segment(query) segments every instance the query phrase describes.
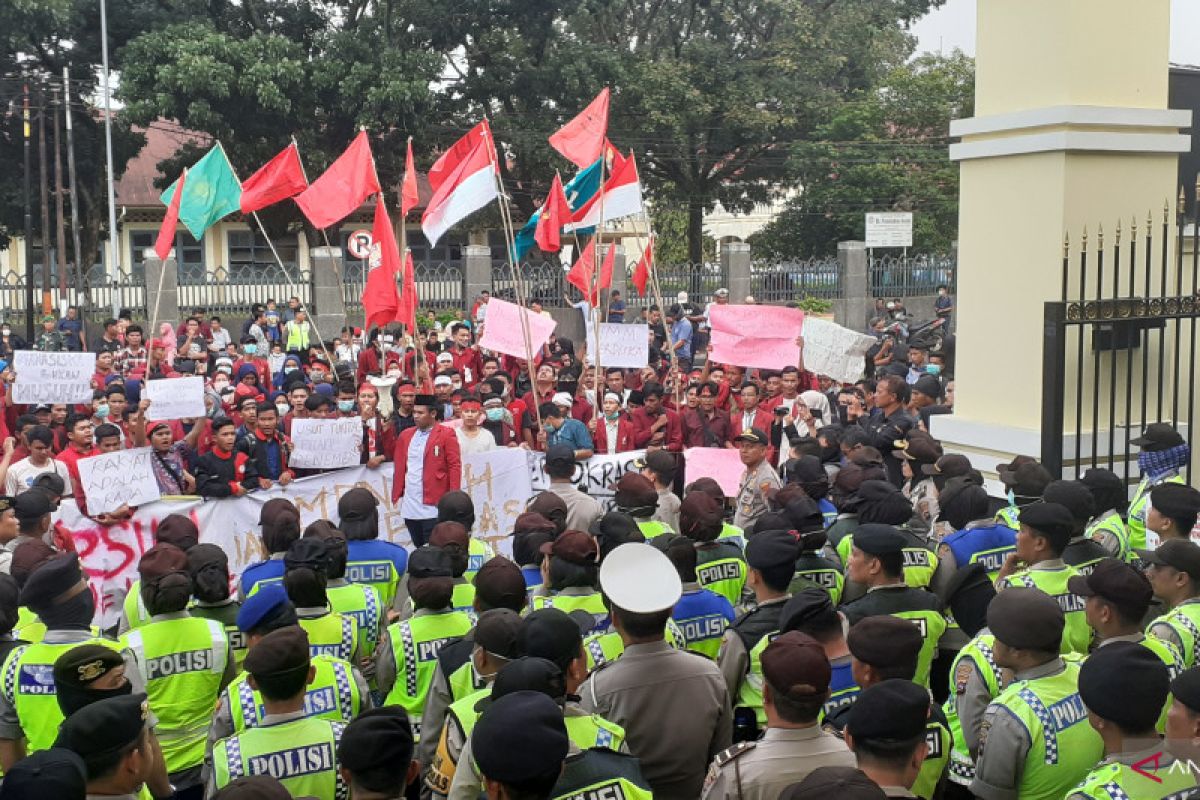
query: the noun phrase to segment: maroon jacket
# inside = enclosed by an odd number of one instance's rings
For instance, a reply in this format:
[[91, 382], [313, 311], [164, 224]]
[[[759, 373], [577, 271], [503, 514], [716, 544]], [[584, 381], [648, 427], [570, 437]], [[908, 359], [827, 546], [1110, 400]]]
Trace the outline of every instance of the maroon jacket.
[[[635, 430], [632, 422], [626, 415], [622, 415], [618, 418], [617, 431], [617, 440], [615, 452], [619, 453], [631, 451], [639, 448], [635, 444]], [[596, 420], [595, 430], [592, 434], [595, 454], [599, 455], [608, 454], [607, 429], [604, 418], [602, 417]]]
[[[423, 503], [434, 506], [446, 492], [459, 489], [461, 485], [461, 454], [455, 431], [436, 423], [430, 431], [423, 459]], [[399, 435], [394, 452], [394, 482], [392, 492], [393, 504], [403, 497], [407, 467], [408, 449], [417, 429], [413, 427], [405, 430]]]
[[[648, 413], [644, 407], [637, 407], [630, 414], [630, 419], [633, 427], [634, 445], [636, 450], [650, 445], [652, 435], [651, 428], [657, 418]], [[683, 436], [681, 423], [678, 413], [664, 408], [661, 413], [666, 415], [668, 421], [665, 427], [665, 435], [660, 445], [670, 452], [681, 452], [683, 448]]]

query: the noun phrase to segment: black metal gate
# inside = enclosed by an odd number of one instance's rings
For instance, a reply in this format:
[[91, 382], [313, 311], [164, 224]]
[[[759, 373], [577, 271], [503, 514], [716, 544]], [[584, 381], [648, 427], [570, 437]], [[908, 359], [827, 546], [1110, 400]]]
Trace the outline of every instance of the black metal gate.
[[1195, 209], [1190, 219], [1184, 215], [1184, 195], [1181, 188], [1173, 225], [1170, 207], [1164, 207], [1160, 226], [1148, 215], [1141, 228], [1136, 218], [1124, 232], [1120, 222], [1108, 238], [1101, 227], [1090, 241], [1085, 228], [1079, 248], [1073, 250], [1069, 239], [1064, 242], [1061, 301], [1045, 303], [1041, 460], [1052, 475], [1081, 474], [1090, 467], [1104, 467], [1124, 476], [1126, 483], [1137, 477], [1136, 452], [1129, 443], [1148, 422], [1170, 422], [1192, 443], [1195, 396], [1197, 321], [1200, 309], [1197, 291], [1200, 268], [1200, 228]]

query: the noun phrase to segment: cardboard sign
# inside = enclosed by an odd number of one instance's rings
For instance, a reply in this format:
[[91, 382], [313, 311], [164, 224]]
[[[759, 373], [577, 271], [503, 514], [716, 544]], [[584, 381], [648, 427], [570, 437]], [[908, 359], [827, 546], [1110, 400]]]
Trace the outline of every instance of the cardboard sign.
[[16, 377], [13, 387], [13, 402], [19, 404], [90, 404], [93, 392], [91, 380], [95, 372], [96, 357], [94, 353], [48, 352], [20, 350], [14, 353], [13, 366]]
[[161, 494], [151, 466], [152, 448], [146, 447], [119, 451], [80, 459], [78, 464], [82, 488], [87, 500], [88, 511], [93, 514], [112, 512], [124, 505], [138, 506], [158, 500]]
[[648, 365], [649, 340], [648, 324], [599, 323], [599, 363], [604, 367], [642, 368]]
[[[515, 304], [494, 298], [487, 303], [487, 311], [483, 334], [479, 342], [481, 348], [520, 358], [527, 358], [530, 352], [535, 354], [548, 340], [557, 325], [553, 319], [542, 316]], [[529, 333], [528, 350], [524, 333], [522, 319], [527, 321]]]
[[151, 421], [162, 420], [190, 419], [204, 417], [206, 412], [204, 401], [204, 378], [197, 376], [149, 380], [145, 385], [144, 396], [151, 401], [146, 418]]
[[740, 452], [736, 449], [697, 447], [685, 449], [683, 454], [685, 465], [685, 480], [689, 484], [700, 478], [708, 477], [716, 480], [727, 497], [735, 497], [738, 493], [742, 477], [747, 469], [741, 461]]
[[805, 318], [803, 310], [777, 306], [757, 305], [714, 305], [710, 310], [712, 358], [715, 362], [746, 367], [778, 370], [798, 363], [799, 353], [795, 338], [801, 334]]
[[864, 358], [867, 350], [875, 344], [875, 337], [858, 333], [827, 320], [808, 317], [804, 320], [803, 334], [805, 343], [804, 360], [806, 369], [817, 375], [827, 375], [836, 381], [844, 383], [853, 383], [862, 377], [865, 364]]
[[532, 493], [528, 451], [518, 448], [501, 448], [492, 451], [463, 455], [463, 488], [472, 499], [476, 513], [476, 521], [472, 534], [493, 544], [497, 551], [511, 558], [512, 550], [511, 535], [516, 518], [523, 512]]
[[288, 462], [291, 467], [324, 469], [352, 467], [360, 464], [363, 432], [362, 421], [358, 416], [335, 419], [293, 419], [291, 434], [293, 449]]

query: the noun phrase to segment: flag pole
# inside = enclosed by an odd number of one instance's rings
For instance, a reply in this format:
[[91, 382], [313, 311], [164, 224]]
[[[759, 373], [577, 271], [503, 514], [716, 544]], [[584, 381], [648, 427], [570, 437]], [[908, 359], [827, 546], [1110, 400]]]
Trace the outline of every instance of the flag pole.
[[[319, 229], [327, 248], [332, 249], [332, 244], [325, 229]], [[300, 166], [305, 183], [310, 184], [302, 160], [298, 156], [297, 160]], [[298, 143], [293, 133], [290, 137], [292, 146], [296, 148], [298, 153]], [[340, 265], [337, 269], [339, 280], [342, 280]]]
[[[402, 255], [402, 269], [400, 277], [400, 293], [403, 294], [403, 275], [408, 256], [406, 215], [403, 210], [403, 199], [402, 197], [401, 206], [399, 251]], [[417, 339], [415, 330], [407, 331], [410, 338], [414, 351], [417, 349]], [[416, 357], [424, 355], [420, 352], [414, 352], [414, 370], [415, 372], [417, 365]], [[407, 138], [406, 146], [410, 150], [413, 138], [410, 134]], [[418, 309], [414, 306], [413, 313], [414, 327]]]
[[[165, 270], [164, 265], [160, 263], [159, 272], [160, 273], [156, 295], [154, 308], [150, 323], [150, 328], [154, 338], [158, 338], [158, 334], [154, 333], [157, 329], [160, 304], [165, 276]], [[185, 186], [186, 184], [187, 168], [184, 168], [181, 174]], [[178, 256], [176, 259], [176, 268], [178, 273]], [[182, 184], [177, 191], [182, 191], [183, 187]], [[172, 246], [172, 250], [176, 249]], [[182, 196], [180, 200], [182, 203]]]
[[595, 398], [593, 409], [593, 420], [598, 425], [602, 395], [601, 391], [603, 383], [601, 372], [599, 313], [603, 305], [603, 299], [600, 295], [599, 285], [603, 268], [603, 263], [600, 258], [600, 243], [605, 223], [604, 212], [607, 174], [607, 145], [602, 143], [599, 194], [599, 217], [592, 243], [594, 268], [592, 286], [593, 295], [596, 300], [596, 307], [592, 312], [592, 324], [594, 336], [593, 391]]
[[[648, 274], [650, 281], [650, 288], [655, 302], [660, 310], [660, 324], [663, 325], [666, 336], [672, 373], [676, 376], [673, 386], [672, 394], [674, 398], [677, 413], [680, 409], [680, 388], [681, 378], [677, 353], [673, 346], [670, 333], [667, 329], [663, 317], [665, 313], [665, 307], [657, 274], [658, 273], [652, 257], [648, 270]], [[647, 242], [653, 244], [653, 234], [652, 221], [644, 208], [640, 216], [645, 223], [647, 234]], [[640, 250], [644, 252], [640, 235], [635, 234]]]

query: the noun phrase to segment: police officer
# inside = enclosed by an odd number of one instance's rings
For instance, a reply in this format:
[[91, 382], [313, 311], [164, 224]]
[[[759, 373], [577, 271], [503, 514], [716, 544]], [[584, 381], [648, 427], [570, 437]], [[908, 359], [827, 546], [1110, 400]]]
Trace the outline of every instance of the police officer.
[[970, 476], [950, 478], [938, 496], [939, 508], [938, 519], [953, 528], [953, 532], [943, 538], [938, 550], [939, 564], [932, 588], [943, 601], [947, 600], [951, 586], [957, 573], [975, 563], [983, 564], [991, 580], [995, 580], [1006, 559], [1015, 549], [1015, 531], [1005, 523], [998, 521], [988, 514], [990, 502], [985, 489]]
[[705, 492], [690, 492], [680, 504], [679, 519], [680, 533], [695, 543], [697, 554], [696, 580], [700, 587], [716, 592], [735, 606], [741, 602], [748, 568], [741, 547], [728, 538], [720, 538], [724, 526], [722, 505]]
[[470, 545], [472, 538], [464, 525], [455, 521], [443, 521], [435, 524], [430, 532], [428, 544], [443, 549], [450, 557], [452, 577], [454, 581], [454, 587], [451, 604], [456, 611], [462, 611], [473, 617], [474, 613], [473, 605], [475, 587], [467, 576], [471, 560]]
[[70, 750], [82, 757], [87, 773], [87, 794], [89, 798], [111, 797], [117, 800], [134, 800], [145, 783], [155, 764], [156, 755], [150, 739], [149, 710], [146, 696], [142, 694], [104, 699], [91, 704], [72, 714], [64, 723], [54, 747]]
[[[890, 526], [903, 537], [903, 580], [908, 587], [923, 589], [928, 588], [934, 579], [939, 564], [934, 549], [927, 538], [911, 530], [907, 527], [913, 515], [913, 509], [907, 498], [889, 482], [881, 480], [869, 480], [863, 482], [858, 491], [861, 502], [858, 508], [858, 520], [860, 527], [867, 524]], [[841, 602], [848, 603], [862, 596], [866, 590], [862, 584], [852, 581], [846, 586]], [[843, 557], [843, 563], [848, 563], [854, 537], [846, 537], [839, 544], [839, 556]]]
[[[60, 655], [80, 644], [91, 643], [100, 644], [119, 650], [118, 643], [95, 636], [89, 629], [94, 613], [94, 602], [76, 553], [57, 555], [36, 568], [28, 578], [20, 593], [20, 602], [36, 614], [48, 628], [41, 642], [16, 648], [8, 656], [0, 670], [3, 680], [0, 686], [0, 766], [9, 767], [27, 753], [50, 747], [63, 717], [53, 693], [53, 665]], [[135, 692], [143, 690], [142, 678], [132, 653], [123, 650], [127, 677]]]
[[999, 511], [996, 516], [997, 521], [1002, 522], [1014, 530], [1019, 530], [1019, 516], [1022, 509], [1026, 506], [1039, 501], [1046, 487], [1053, 479], [1049, 472], [1033, 458], [1028, 456], [1017, 456], [1011, 463], [998, 465], [997, 472], [1009, 495], [1009, 505]]
[[821, 644], [806, 634], [793, 630], [776, 638], [764, 649], [761, 660], [764, 679], [763, 696], [767, 726], [763, 737], [756, 742], [741, 742], [718, 755], [710, 767], [701, 798], [774, 800], [784, 787], [801, 779], [813, 769], [824, 765], [853, 766], [855, 759], [843, 742], [820, 728], [818, 721], [829, 692], [832, 670]]
[[1089, 624], [1096, 634], [1097, 650], [1122, 641], [1137, 644], [1154, 653], [1166, 665], [1170, 679], [1184, 670], [1180, 651], [1172, 644], [1142, 632], [1141, 625], [1153, 598], [1153, 591], [1149, 581], [1137, 568], [1117, 559], [1109, 558], [1097, 563], [1091, 574], [1074, 576], [1068, 584], [1072, 592], [1086, 599], [1085, 614]]
[[385, 707], [366, 711], [347, 725], [342, 734], [338, 754], [344, 784], [348, 785], [352, 797], [364, 797], [403, 798], [406, 787], [416, 779], [420, 764], [413, 760], [414, 744], [410, 723], [404, 710], [398, 707]]
[[248, 566], [242, 572], [239, 582], [239, 598], [244, 599], [257, 591], [259, 582], [265, 586], [280, 583], [284, 573], [283, 557], [290, 546], [301, 534], [299, 512], [291, 501], [285, 498], [273, 498], [264, 503], [260, 511], [261, 542], [268, 555], [267, 559]]
[[359, 663], [363, 655], [358, 648], [360, 641], [356, 617], [331, 611], [326, 592], [326, 580], [328, 565], [328, 550], [325, 541], [317, 538], [301, 538], [291, 544], [284, 556], [285, 575], [282, 582], [295, 609], [299, 624], [308, 634], [312, 655], [328, 655], [355, 664]]
[[1076, 524], [1072, 536], [1062, 555], [1064, 562], [1083, 574], [1089, 573], [1100, 560], [1108, 556], [1106, 549], [1086, 535], [1087, 526], [1095, 513], [1095, 501], [1090, 490], [1079, 481], [1058, 480], [1050, 483], [1043, 494], [1044, 502], [1062, 504], [1071, 514]]
[[304, 538], [316, 538], [326, 545], [326, 596], [330, 609], [335, 613], [353, 618], [357, 624], [358, 634], [358, 652], [366, 656], [373, 655], [378, 644], [385, 621], [383, 604], [377, 589], [370, 585], [349, 582], [346, 578], [348, 547], [344, 534], [326, 520], [317, 520], [305, 529]]
[[889, 679], [864, 690], [855, 703], [848, 718], [845, 733], [846, 741], [856, 757], [860, 768], [890, 797], [913, 798], [918, 796], [911, 791], [927, 752], [926, 727], [929, 699], [924, 689], [913, 682], [901, 679]]
[[468, 582], [473, 584], [476, 575], [484, 564], [496, 555], [490, 544], [485, 540], [470, 534], [475, 524], [475, 513], [474, 504], [469, 494], [461, 490], [452, 490], [445, 493], [437, 503], [438, 514], [437, 523], [449, 521], [460, 523], [468, 533], [468, 566], [463, 576]]
[[821, 644], [831, 665], [830, 696], [824, 707], [824, 714], [828, 717], [849, 705], [861, 690], [853, 676], [852, 658], [843, 630], [843, 618], [837, 612], [828, 594], [819, 588], [809, 587], [798, 592], [785, 603], [780, 622], [780, 631], [799, 631], [812, 637]]
[[1150, 508], [1150, 490], [1165, 483], [1182, 484], [1186, 483], [1178, 471], [1189, 462], [1189, 448], [1182, 436], [1168, 423], [1157, 422], [1147, 426], [1140, 437], [1130, 440], [1130, 444], [1139, 447], [1138, 465], [1143, 477], [1136, 488], [1129, 504], [1127, 523], [1131, 548], [1142, 549], [1155, 546], [1147, 536], [1147, 515]]
[[343, 723], [305, 715], [305, 688], [314, 676], [306, 633], [299, 626], [289, 626], [268, 634], [251, 646], [245, 662], [252, 686], [261, 694], [266, 712], [261, 725], [217, 742], [207, 765], [206, 796], [210, 796], [233, 780], [246, 775], [266, 774], [277, 779], [295, 796], [311, 796], [325, 800], [345, 797], [347, 791], [337, 758], [338, 743], [345, 727]]
[[1189, 539], [1200, 512], [1200, 492], [1190, 486], [1171, 483], [1165, 483], [1151, 489], [1149, 493], [1149, 504], [1146, 514], [1146, 530], [1147, 546], [1151, 548], [1171, 539]]
[[339, 528], [348, 541], [348, 556], [345, 576], [350, 582], [369, 585], [376, 589], [385, 607], [400, 607], [394, 604], [398, 598], [397, 590], [407, 566], [408, 552], [401, 546], [379, 538], [378, 500], [371, 491], [360, 487], [346, 492], [338, 501]]
[[794, 530], [799, 533], [800, 553], [796, 561], [794, 575], [788, 590], [795, 593], [809, 586], [821, 587], [828, 595], [833, 605], [837, 605], [841, 600], [844, 588], [844, 576], [839, 564], [825, 554], [827, 540], [824, 516], [819, 507], [807, 495], [802, 495], [787, 502], [783, 512]]
[[1168, 611], [1148, 624], [1146, 632], [1174, 645], [1181, 655], [1183, 668], [1189, 669], [1196, 664], [1197, 646], [1200, 641], [1200, 547], [1191, 541], [1173, 540], [1163, 543], [1154, 550], [1136, 550], [1136, 556], [1146, 565], [1145, 573], [1157, 598], [1162, 601]]
[[735, 617], [734, 609], [729, 600], [713, 591], [703, 588], [697, 581], [697, 549], [689, 538], [675, 534], [666, 534], [653, 540], [652, 545], [665, 554], [675, 567], [683, 584], [683, 593], [672, 613], [672, 620], [684, 635], [686, 649], [716, 661], [725, 630]]
[[746, 468], [741, 478], [735, 502], [734, 525], [745, 529], [752, 525], [756, 519], [769, 509], [768, 495], [783, 486], [777, 472], [767, 459], [770, 438], [760, 428], [748, 428], [732, 439], [739, 450], [742, 462]]
[[54, 747], [34, 754], [20, 761], [5, 773], [1, 791], [5, 800], [43, 800], [50, 797], [66, 800], [85, 800], [87, 793], [87, 782], [86, 765], [77, 753], [62, 747]]
[[[161, 519], [154, 531], [154, 542], [173, 545], [186, 553], [196, 546], [199, 540], [199, 534], [196, 525], [188, 516], [181, 514], [171, 514]], [[118, 634], [122, 634], [131, 628], [145, 623], [149, 618], [140, 594], [140, 581], [135, 580], [130, 586], [123, 601], [121, 613], [118, 623]]]
[[228, 556], [222, 548], [210, 543], [196, 545], [187, 551], [188, 570], [191, 577], [193, 601], [189, 609], [192, 616], [217, 621], [222, 625], [234, 655], [236, 665], [239, 672], [247, 649], [245, 637], [237, 626], [237, 614], [241, 606], [230, 590], [230, 576], [228, 564]]
[[631, 472], [625, 474], [612, 486], [614, 503], [617, 510], [633, 518], [647, 541], [665, 533], [673, 532], [669, 524], [653, 519], [658, 507], [659, 496], [653, 482], [639, 473]]
[[184, 551], [170, 544], [156, 544], [144, 553], [139, 563], [140, 591], [143, 604], [150, 616], [147, 622], [125, 633], [120, 643], [132, 653], [144, 678], [151, 708], [157, 718], [156, 728], [170, 782], [180, 791], [202, 786], [201, 769], [204, 760], [207, 729], [220, 691], [236, 677], [238, 670], [222, 625], [217, 621], [191, 617], [186, 609], [191, 596], [191, 580]]
[[844, 606], [842, 610], [851, 626], [868, 617], [887, 614], [904, 619], [917, 626], [923, 640], [915, 681], [928, 687], [931, 666], [947, 624], [942, 612], [942, 604], [933, 593], [906, 586], [903, 575], [904, 551], [908, 542], [894, 527], [868, 523], [855, 532], [847, 572], [848, 579], [868, 587], [866, 595]]
[[566, 530], [550, 543], [542, 545], [544, 589], [546, 594], [532, 596], [531, 609], [554, 607], [567, 612], [581, 610], [593, 615], [593, 632], [602, 633], [609, 631], [608, 613], [597, 587], [599, 564], [599, 551], [597, 541], [584, 531]]
[[841, 800], [885, 800], [887, 796], [881, 788], [860, 769], [847, 767], [820, 767], [812, 772], [803, 780], [786, 788], [779, 796], [779, 800], [827, 800], [832, 797]]
[[569, 741], [561, 710], [553, 700], [541, 692], [520, 691], [499, 699], [484, 711], [472, 734], [471, 741], [474, 758], [483, 776], [483, 785], [489, 797], [513, 796], [508, 786], [517, 786], [536, 797], [549, 797], [560, 777], [569, 748]]
[[1087, 525], [1085, 535], [1100, 544], [1110, 556], [1129, 561], [1133, 556], [1128, 529], [1123, 515], [1128, 507], [1128, 496], [1125, 481], [1110, 470], [1099, 468], [1091, 468], [1084, 473], [1079, 481], [1091, 492], [1096, 513]]
[[1016, 549], [1006, 560], [996, 582], [997, 590], [1002, 592], [1010, 587], [1032, 587], [1040, 589], [1058, 602], [1065, 615], [1065, 628], [1061, 646], [1063, 653], [1087, 654], [1092, 632], [1087, 624], [1083, 599], [1071, 592], [1068, 585], [1070, 579], [1079, 573], [1063, 561], [1062, 554], [1072, 536], [1076, 523], [1070, 512], [1061, 504], [1040, 502], [1025, 506], [1020, 513], [1020, 529], [1016, 538]]
[[1171, 701], [1168, 708], [1166, 731], [1166, 738], [1171, 741], [1172, 750], [1177, 756], [1194, 759], [1200, 754], [1200, 668], [1193, 667], [1187, 670], [1171, 681], [1170, 688]]
[[1015, 587], [1000, 592], [988, 607], [987, 624], [996, 640], [994, 655], [997, 666], [1013, 671], [1013, 680], [987, 708], [982, 723], [975, 777], [969, 789], [980, 798], [1060, 798], [1082, 779], [1102, 756], [1104, 744], [1088, 723], [1086, 710], [1078, 693], [1079, 664], [1058, 655], [1066, 619], [1057, 600], [1035, 588]]

